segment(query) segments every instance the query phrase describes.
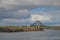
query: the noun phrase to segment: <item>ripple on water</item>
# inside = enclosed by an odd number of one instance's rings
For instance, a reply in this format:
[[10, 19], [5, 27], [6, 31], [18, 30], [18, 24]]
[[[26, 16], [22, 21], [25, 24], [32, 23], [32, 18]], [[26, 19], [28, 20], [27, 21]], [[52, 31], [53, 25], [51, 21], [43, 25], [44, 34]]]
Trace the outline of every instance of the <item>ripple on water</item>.
[[0, 40], [60, 40], [60, 30], [44, 30], [46, 31], [41, 32], [43, 31], [39, 32], [22, 32], [10, 33], [0, 33]]

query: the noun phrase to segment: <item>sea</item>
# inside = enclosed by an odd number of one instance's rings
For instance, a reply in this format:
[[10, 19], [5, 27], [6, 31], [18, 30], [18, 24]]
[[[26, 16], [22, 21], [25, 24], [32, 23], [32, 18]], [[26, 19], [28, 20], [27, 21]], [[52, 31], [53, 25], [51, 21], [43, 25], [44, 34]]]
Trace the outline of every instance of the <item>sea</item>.
[[0, 32], [0, 40], [60, 40], [60, 30], [47, 29], [44, 31], [39, 31], [35, 32], [31, 31], [32, 32], [15, 32], [9, 33], [7, 32], [3, 33], [5, 32]]

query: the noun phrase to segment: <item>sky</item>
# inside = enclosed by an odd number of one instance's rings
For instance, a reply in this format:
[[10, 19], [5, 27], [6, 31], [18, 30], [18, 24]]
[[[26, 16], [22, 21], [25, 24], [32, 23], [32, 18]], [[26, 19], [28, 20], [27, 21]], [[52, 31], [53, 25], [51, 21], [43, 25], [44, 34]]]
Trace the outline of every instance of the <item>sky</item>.
[[29, 25], [33, 23], [38, 20], [42, 22], [44, 25], [49, 26], [60, 26], [60, 0], [0, 0], [0, 26], [16, 26]]

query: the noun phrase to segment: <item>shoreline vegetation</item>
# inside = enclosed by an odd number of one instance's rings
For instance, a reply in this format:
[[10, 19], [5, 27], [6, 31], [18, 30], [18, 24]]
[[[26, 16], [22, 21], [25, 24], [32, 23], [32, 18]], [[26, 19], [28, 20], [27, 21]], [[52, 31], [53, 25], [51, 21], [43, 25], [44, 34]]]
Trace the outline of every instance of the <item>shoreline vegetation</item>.
[[35, 31], [44, 31], [44, 28], [43, 27], [39, 28], [36, 26], [32, 27], [26, 26], [0, 26], [0, 32], [24, 32]]
[[51, 26], [41, 27], [38, 28], [37, 26], [32, 27], [26, 26], [0, 26], [0, 32], [23, 32], [36, 31], [44, 31], [44, 29], [53, 29], [60, 30], [60, 26], [54, 26], [56, 27]]

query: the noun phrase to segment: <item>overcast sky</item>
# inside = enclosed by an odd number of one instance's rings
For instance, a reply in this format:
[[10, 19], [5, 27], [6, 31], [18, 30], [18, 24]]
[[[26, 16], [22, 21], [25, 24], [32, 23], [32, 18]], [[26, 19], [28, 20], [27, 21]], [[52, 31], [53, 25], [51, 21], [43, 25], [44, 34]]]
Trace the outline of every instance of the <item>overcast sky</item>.
[[36, 20], [40, 20], [44, 25], [55, 26], [60, 26], [60, 0], [0, 0], [0, 26], [16, 26], [25, 25], [29, 25], [36, 21]]

